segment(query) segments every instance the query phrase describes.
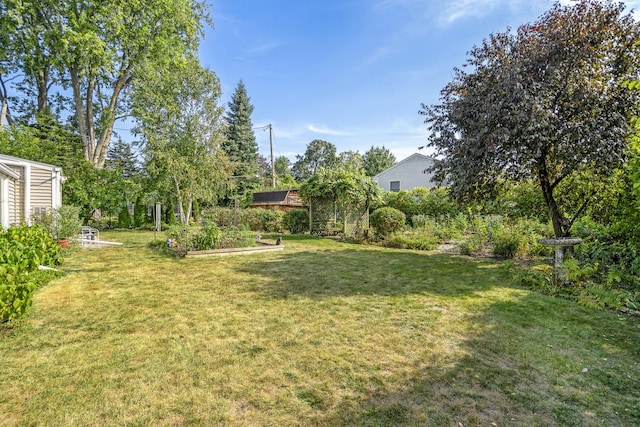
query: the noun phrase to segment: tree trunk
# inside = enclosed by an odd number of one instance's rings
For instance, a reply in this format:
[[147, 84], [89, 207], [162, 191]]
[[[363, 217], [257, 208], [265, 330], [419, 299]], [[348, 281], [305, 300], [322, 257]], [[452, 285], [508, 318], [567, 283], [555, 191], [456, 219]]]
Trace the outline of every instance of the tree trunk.
[[76, 119], [78, 123], [78, 129], [83, 145], [83, 151], [85, 160], [90, 160], [93, 156], [93, 146], [92, 141], [89, 141], [89, 135], [86, 128], [86, 123], [83, 116], [83, 102], [81, 92], [81, 85], [78, 68], [72, 67], [71, 66], [70, 71], [73, 93], [74, 102]]
[[544, 155], [540, 157], [538, 164], [538, 168], [537, 172], [544, 199], [547, 205], [552, 222], [554, 233], [557, 238], [566, 237], [566, 232], [563, 227], [563, 216], [560, 212], [557, 204], [553, 195], [553, 189], [551, 184], [549, 178]]
[[100, 137], [95, 145], [92, 161], [97, 169], [103, 169], [105, 164], [108, 151], [108, 147], [112, 136], [117, 104], [120, 94], [128, 82], [129, 68], [124, 65], [126, 62], [126, 57], [123, 56], [123, 65], [120, 69], [118, 78], [114, 86], [108, 107], [101, 111], [101, 117], [104, 128], [101, 133]]
[[48, 84], [49, 74], [48, 67], [44, 67], [43, 69], [39, 70], [35, 73], [35, 76], [37, 84], [37, 111], [38, 113], [42, 112], [46, 110], [48, 106]]

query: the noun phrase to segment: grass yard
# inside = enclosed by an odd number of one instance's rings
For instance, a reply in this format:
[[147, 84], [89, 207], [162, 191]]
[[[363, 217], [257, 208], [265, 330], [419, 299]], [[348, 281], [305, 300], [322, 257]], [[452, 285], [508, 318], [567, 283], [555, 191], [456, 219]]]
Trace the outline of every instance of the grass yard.
[[97, 426], [129, 425], [332, 426], [509, 426], [640, 426], [640, 319], [596, 311], [514, 287], [504, 263], [463, 257], [349, 245], [321, 239], [285, 237], [285, 251], [233, 257], [176, 259], [146, 248], [154, 233], [104, 232], [100, 236], [127, 243], [123, 246], [75, 252], [64, 264], [65, 275], [37, 292], [29, 317], [0, 332], [0, 425]]

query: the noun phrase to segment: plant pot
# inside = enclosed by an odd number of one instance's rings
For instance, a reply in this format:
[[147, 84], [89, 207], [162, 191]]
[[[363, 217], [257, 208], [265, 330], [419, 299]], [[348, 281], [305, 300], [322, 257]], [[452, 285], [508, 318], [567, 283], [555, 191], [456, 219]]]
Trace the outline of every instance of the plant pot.
[[69, 240], [67, 237], [66, 239], [62, 239], [56, 240], [56, 241], [60, 247], [60, 248], [64, 249], [68, 249], [69, 245]]

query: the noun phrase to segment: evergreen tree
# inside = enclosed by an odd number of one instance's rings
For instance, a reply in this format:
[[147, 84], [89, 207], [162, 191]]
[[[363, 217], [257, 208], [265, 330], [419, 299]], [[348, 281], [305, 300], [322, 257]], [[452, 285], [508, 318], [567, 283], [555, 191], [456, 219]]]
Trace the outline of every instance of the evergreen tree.
[[222, 145], [222, 149], [227, 153], [233, 168], [233, 176], [255, 175], [258, 171], [258, 149], [254, 132], [251, 120], [251, 115], [254, 109], [247, 94], [245, 86], [242, 79], [238, 84], [231, 100], [228, 104], [229, 110], [225, 116], [227, 127], [225, 134], [225, 140]]
[[109, 147], [107, 159], [107, 168], [114, 170], [121, 170], [123, 178], [128, 179], [138, 175], [139, 171], [138, 164], [136, 157], [132, 150], [130, 145], [121, 140], [118, 140]]
[[383, 171], [389, 168], [395, 164], [396, 160], [395, 156], [386, 148], [384, 146], [380, 147], [375, 147], [373, 146], [363, 155], [364, 167], [367, 176], [374, 176]]

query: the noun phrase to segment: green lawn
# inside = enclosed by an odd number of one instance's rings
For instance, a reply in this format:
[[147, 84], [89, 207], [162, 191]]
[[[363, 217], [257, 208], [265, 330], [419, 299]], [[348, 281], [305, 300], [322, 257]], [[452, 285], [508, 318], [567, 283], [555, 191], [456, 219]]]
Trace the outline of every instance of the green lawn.
[[509, 272], [499, 261], [343, 244], [321, 239], [284, 237], [285, 251], [231, 257], [182, 259], [168, 257], [145, 247], [154, 233], [104, 233], [100, 236], [127, 243], [122, 247], [77, 251], [64, 264], [65, 275], [37, 292], [29, 317], [0, 332], [0, 425], [173, 425], [292, 426], [296, 425], [377, 426], [492, 426], [517, 425], [640, 426], [640, 319], [587, 309], [512, 286]]

